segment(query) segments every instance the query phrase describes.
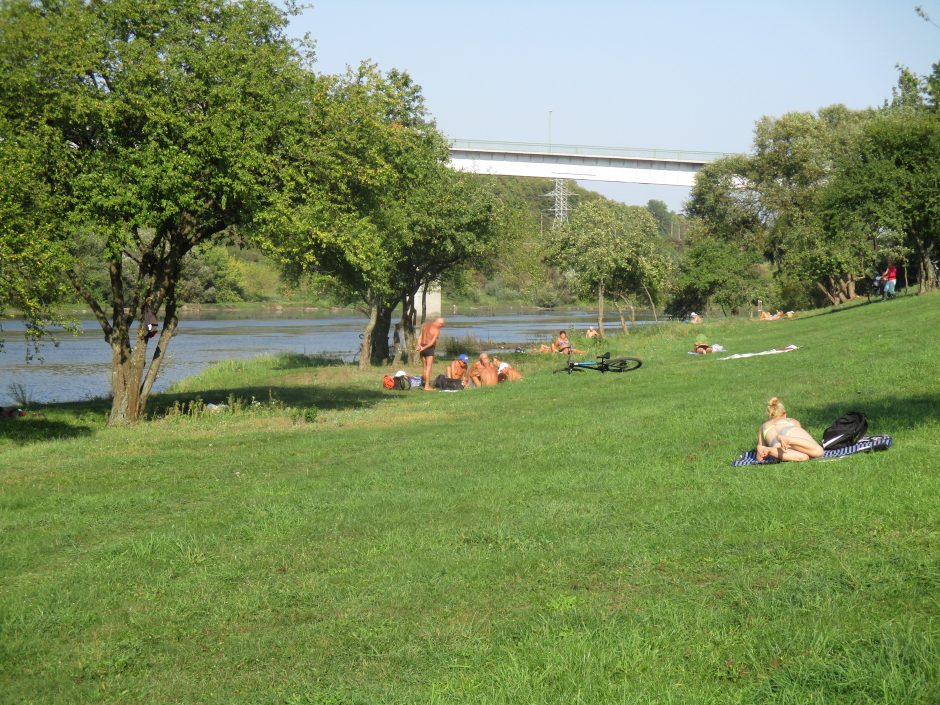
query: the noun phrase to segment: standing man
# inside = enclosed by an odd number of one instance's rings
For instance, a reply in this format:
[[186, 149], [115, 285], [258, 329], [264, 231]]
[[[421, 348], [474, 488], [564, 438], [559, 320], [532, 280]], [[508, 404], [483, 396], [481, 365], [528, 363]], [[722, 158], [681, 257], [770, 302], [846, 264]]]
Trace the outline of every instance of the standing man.
[[440, 335], [440, 330], [445, 324], [444, 318], [438, 317], [434, 321], [427, 323], [423, 326], [418, 339], [417, 350], [423, 361], [423, 388], [427, 391], [431, 391], [431, 373], [436, 344]]

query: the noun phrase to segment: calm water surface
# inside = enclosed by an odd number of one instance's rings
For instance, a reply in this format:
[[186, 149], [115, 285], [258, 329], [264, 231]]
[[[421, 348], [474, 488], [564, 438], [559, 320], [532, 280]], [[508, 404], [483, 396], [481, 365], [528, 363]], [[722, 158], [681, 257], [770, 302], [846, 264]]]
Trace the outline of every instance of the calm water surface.
[[[163, 391], [177, 381], [197, 373], [212, 362], [227, 359], [241, 359], [283, 352], [321, 355], [349, 360], [357, 353], [365, 318], [347, 313], [317, 315], [301, 318], [254, 311], [255, 318], [237, 318], [238, 314], [224, 313], [181, 319], [176, 333], [171, 342], [154, 391]], [[44, 343], [41, 349], [42, 360], [25, 361], [27, 347], [23, 340], [23, 323], [16, 321], [2, 321], [4, 346], [0, 356], [0, 405], [12, 405], [16, 400], [10, 388], [12, 384], [22, 385], [34, 403], [64, 402], [106, 396], [110, 388], [110, 351], [95, 320], [80, 321], [81, 334], [57, 333], [58, 344]], [[458, 339], [472, 336], [481, 341], [491, 341], [494, 348], [501, 344], [530, 344], [549, 341], [558, 330], [582, 331], [596, 322], [596, 313], [581, 310], [547, 311], [517, 310], [445, 314], [447, 323], [441, 335]], [[609, 325], [618, 328], [620, 323], [611, 318]]]

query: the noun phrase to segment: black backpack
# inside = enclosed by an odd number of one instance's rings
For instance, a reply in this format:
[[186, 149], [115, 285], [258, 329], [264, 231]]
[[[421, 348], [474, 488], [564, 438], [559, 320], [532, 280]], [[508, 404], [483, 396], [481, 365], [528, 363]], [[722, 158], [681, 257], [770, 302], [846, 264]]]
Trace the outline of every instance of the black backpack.
[[826, 450], [832, 450], [846, 447], [855, 443], [867, 432], [868, 426], [864, 413], [852, 411], [843, 415], [824, 431], [822, 447]]
[[451, 391], [463, 390], [463, 385], [460, 379], [451, 379], [443, 374], [439, 374], [435, 379], [434, 386], [442, 390]]

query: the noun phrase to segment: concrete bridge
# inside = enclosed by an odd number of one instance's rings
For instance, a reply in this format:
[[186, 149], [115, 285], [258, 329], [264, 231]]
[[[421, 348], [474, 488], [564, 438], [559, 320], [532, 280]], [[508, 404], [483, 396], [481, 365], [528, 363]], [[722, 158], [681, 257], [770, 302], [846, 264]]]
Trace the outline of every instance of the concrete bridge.
[[680, 186], [689, 187], [693, 185], [695, 175], [705, 164], [728, 155], [726, 153], [653, 149], [614, 148], [575, 145], [465, 140], [455, 140], [450, 143], [451, 164], [457, 170], [479, 174], [538, 177], [546, 178]]
[[[469, 140], [455, 140], [450, 141], [451, 166], [456, 170], [479, 174], [551, 178], [561, 183], [565, 180], [580, 180], [692, 187], [696, 173], [707, 163], [728, 155], [726, 153], [656, 149], [622, 149], [592, 146]], [[427, 316], [439, 316], [441, 309], [440, 287], [434, 287], [426, 292]], [[563, 204], [555, 203], [555, 217], [566, 217], [567, 209], [565, 190], [556, 185], [556, 200], [561, 197]]]

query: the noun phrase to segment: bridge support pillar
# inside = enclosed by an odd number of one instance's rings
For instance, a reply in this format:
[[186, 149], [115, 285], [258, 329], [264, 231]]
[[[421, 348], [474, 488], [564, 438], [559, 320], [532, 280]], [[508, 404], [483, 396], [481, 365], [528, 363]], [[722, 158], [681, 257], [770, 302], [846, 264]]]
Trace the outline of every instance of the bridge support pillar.
[[[416, 308], [419, 320], [428, 320], [441, 315], [442, 307], [441, 288], [439, 283], [434, 283], [428, 287], [424, 287], [417, 292], [416, 301]], [[425, 308], [422, 312], [422, 304]]]

